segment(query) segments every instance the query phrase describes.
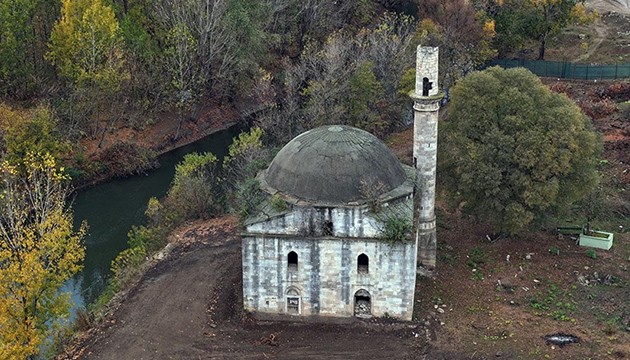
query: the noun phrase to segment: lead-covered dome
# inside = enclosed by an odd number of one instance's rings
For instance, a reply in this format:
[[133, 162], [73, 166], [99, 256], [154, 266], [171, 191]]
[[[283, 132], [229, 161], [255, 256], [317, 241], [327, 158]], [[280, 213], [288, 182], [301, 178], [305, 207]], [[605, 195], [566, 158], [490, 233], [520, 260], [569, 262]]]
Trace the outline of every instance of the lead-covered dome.
[[400, 163], [383, 142], [368, 132], [348, 126], [333, 125], [316, 128], [301, 134], [292, 140], [280, 150], [267, 169], [261, 175], [266, 186], [290, 196], [318, 203], [348, 203], [366, 199], [360, 188], [361, 181], [371, 184], [383, 184], [374, 188], [379, 188], [377, 196], [400, 186], [406, 179], [406, 174]]

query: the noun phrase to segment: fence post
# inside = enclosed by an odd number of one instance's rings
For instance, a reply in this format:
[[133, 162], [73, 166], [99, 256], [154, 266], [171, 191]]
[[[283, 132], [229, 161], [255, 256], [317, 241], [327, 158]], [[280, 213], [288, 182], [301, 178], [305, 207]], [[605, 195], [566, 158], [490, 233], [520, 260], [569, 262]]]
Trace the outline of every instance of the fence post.
[[586, 78], [584, 79], [589, 80], [588, 73], [589, 73], [588, 69], [589, 70], [590, 65], [586, 65]]

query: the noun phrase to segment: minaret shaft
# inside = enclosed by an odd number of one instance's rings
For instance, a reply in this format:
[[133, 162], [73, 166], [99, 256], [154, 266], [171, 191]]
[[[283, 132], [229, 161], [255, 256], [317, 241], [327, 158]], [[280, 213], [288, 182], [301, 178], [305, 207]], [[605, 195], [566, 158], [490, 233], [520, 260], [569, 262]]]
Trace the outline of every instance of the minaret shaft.
[[418, 248], [417, 265], [428, 268], [435, 268], [437, 243], [435, 213], [438, 121], [440, 102], [443, 96], [438, 87], [438, 48], [419, 46], [417, 52], [416, 81], [416, 89], [411, 95], [414, 101], [414, 128], [413, 163], [416, 170], [416, 179], [414, 187], [414, 222], [416, 230], [415, 235]]

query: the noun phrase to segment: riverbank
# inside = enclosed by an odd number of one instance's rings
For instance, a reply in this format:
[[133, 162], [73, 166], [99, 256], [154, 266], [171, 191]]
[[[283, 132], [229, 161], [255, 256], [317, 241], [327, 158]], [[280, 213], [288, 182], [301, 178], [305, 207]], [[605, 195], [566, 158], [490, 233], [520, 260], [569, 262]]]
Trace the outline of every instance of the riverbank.
[[236, 125], [241, 117], [232, 106], [210, 101], [199, 109], [199, 115], [194, 119], [189, 118], [183, 122], [179, 131], [179, 137], [175, 139], [179, 125], [179, 119], [177, 113], [161, 113], [159, 121], [141, 128], [136, 128], [123, 124], [114, 127], [106, 133], [103, 140], [84, 137], [79, 144], [83, 157], [93, 164], [99, 164], [105, 171], [97, 172], [79, 180], [75, 185], [75, 190], [80, 191], [108, 181], [122, 175], [110, 170], [112, 166], [108, 162], [116, 159], [108, 159], [106, 155], [109, 149], [116, 144], [123, 143], [132, 144], [142, 150], [153, 152], [156, 157], [167, 153], [200, 140], [212, 134], [229, 128]]

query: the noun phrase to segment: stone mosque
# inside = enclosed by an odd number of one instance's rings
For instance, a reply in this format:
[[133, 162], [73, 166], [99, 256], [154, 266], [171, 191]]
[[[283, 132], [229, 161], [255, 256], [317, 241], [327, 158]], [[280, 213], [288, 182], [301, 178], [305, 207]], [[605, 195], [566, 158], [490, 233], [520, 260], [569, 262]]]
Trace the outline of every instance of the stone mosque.
[[[412, 319], [416, 276], [435, 267], [436, 245], [436, 230], [434, 213], [438, 114], [442, 94], [438, 88], [438, 48], [419, 46], [417, 51], [416, 86], [412, 93], [414, 116], [413, 167], [403, 165], [378, 138], [365, 131], [348, 126], [330, 125], [309, 130], [294, 138], [280, 150], [267, 169], [257, 175], [262, 188], [270, 197], [258, 214], [246, 220], [242, 245], [244, 309], [254, 312], [303, 316], [366, 317], [387, 315], [405, 320]], [[384, 234], [391, 219], [412, 223], [414, 234], [405, 241], [387, 241]], [[281, 199], [282, 206], [274, 206], [273, 199]]]

